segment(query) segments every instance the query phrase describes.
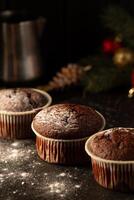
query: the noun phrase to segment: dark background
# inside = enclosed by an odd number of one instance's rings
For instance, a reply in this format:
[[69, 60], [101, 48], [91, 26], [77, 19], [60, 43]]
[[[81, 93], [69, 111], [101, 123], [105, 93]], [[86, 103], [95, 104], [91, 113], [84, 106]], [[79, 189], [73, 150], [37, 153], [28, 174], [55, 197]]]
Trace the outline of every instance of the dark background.
[[[9, 0], [7, 1], [0, 1], [0, 10], [8, 9], [25, 10], [31, 11], [37, 15], [42, 15], [46, 17], [47, 21], [47, 25], [44, 36], [41, 41], [42, 47], [43, 57], [47, 56], [47, 67], [49, 70], [49, 76], [51, 76], [62, 66], [69, 62], [75, 62], [81, 58], [96, 52], [100, 46], [103, 39], [107, 36], [107, 32], [104, 28], [100, 21], [100, 15], [106, 7], [107, 5], [112, 4], [118, 4], [125, 8], [133, 15], [134, 9], [134, 1], [130, 0], [119, 0], [121, 1], [113, 0], [92, 0], [94, 1], [88, 0], [46, 0], [48, 1], [42, 0], [25, 0], [21, 1], [15, 0]], [[45, 47], [47, 47], [47, 52], [46, 54]]]

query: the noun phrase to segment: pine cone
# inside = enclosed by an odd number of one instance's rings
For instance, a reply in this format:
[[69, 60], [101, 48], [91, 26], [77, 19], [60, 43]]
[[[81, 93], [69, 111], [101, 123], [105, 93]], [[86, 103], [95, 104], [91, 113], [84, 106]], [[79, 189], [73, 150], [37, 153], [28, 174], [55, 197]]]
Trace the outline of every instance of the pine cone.
[[38, 88], [44, 90], [48, 91], [56, 89], [62, 89], [67, 86], [74, 85], [78, 84], [78, 83], [86, 71], [89, 71], [91, 68], [91, 66], [89, 66], [83, 67], [77, 64], [68, 64], [68, 65], [63, 67], [60, 72], [57, 72], [57, 73], [49, 83], [45, 86], [41, 86]]

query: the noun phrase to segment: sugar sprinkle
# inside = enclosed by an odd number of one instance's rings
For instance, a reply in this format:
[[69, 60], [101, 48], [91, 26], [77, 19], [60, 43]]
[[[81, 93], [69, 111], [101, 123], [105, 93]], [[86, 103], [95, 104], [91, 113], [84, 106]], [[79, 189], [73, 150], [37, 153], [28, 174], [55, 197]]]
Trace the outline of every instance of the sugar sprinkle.
[[[35, 197], [43, 199], [45, 194], [52, 200], [54, 194], [57, 199], [63, 199], [67, 197], [71, 192], [75, 196], [77, 196], [77, 192], [81, 188], [81, 184], [77, 182], [77, 177], [70, 171], [66, 170], [66, 168], [61, 168], [56, 172], [52, 170], [47, 171], [45, 167], [46, 163], [41, 160], [38, 156], [35, 147], [35, 143], [31, 144], [31, 142], [27, 141], [19, 140], [21, 141], [8, 142], [0, 141], [0, 165], [3, 166], [0, 172], [0, 185], [3, 189], [3, 193], [1, 194], [3, 199], [5, 198], [9, 200], [19, 199], [19, 196], [24, 196], [29, 198], [30, 193], [31, 189]], [[73, 172], [78, 171], [78, 168], [73, 168]], [[9, 189], [11, 190], [6, 190], [5, 184]], [[50, 168], [53, 167], [51, 164]], [[5, 193], [4, 191], [5, 188]]]

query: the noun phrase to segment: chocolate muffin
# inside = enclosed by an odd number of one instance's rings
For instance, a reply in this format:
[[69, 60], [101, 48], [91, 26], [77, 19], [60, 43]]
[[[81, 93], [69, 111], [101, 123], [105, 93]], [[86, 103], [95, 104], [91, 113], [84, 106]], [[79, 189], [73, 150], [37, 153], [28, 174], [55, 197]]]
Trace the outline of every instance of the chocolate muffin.
[[36, 116], [33, 121], [33, 126], [37, 132], [46, 137], [58, 139], [76, 139], [84, 137], [88, 137], [89, 135], [94, 133], [101, 129], [102, 128], [103, 120], [102, 118], [96, 111], [89, 107], [83, 105], [69, 104], [58, 104], [47, 108], [43, 110], [39, 113]]
[[38, 92], [31, 89], [23, 88], [17, 88], [13, 89], [6, 89], [0, 90], [0, 111], [7, 111], [16, 112], [29, 111], [36, 108], [41, 107], [46, 104], [47, 101], [45, 96], [41, 93]]
[[11, 139], [18, 138], [16, 139], [22, 138], [26, 138], [31, 137], [32, 133], [31, 128], [31, 123], [34, 116], [43, 108], [50, 105], [51, 101], [51, 99], [50, 95], [43, 91], [35, 89], [29, 88], [13, 88], [9, 89], [4, 89], [0, 90], [0, 137], [3, 138], [7, 138]]
[[112, 189], [124, 191], [134, 191], [134, 128], [126, 128], [118, 127], [99, 132], [91, 136], [87, 141], [85, 145], [85, 149], [88, 155], [91, 157], [94, 176], [97, 182], [101, 185], [107, 188]]
[[[49, 162], [61, 163], [65, 163], [74, 162], [78, 162], [86, 157], [87, 157], [84, 150], [84, 145], [87, 138], [92, 134], [104, 128], [105, 122], [103, 116], [90, 107], [83, 105], [73, 104], [69, 104], [59, 104], [51, 106], [42, 110], [37, 114], [33, 120], [32, 125], [33, 130], [37, 137], [37, 151], [41, 158]], [[52, 144], [48, 144], [48, 142], [51, 143]]]
[[90, 146], [91, 151], [97, 156], [98, 156], [105, 159], [112, 160], [134, 160], [134, 130], [130, 130], [122, 128], [116, 128], [112, 129], [108, 130], [110, 131], [105, 131], [101, 134], [95, 137]]

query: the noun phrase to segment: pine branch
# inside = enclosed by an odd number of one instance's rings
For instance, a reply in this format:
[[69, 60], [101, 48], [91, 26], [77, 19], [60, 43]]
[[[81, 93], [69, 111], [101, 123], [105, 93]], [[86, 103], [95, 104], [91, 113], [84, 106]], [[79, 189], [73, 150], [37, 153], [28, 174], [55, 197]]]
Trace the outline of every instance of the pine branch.
[[134, 19], [127, 11], [122, 8], [118, 6], [110, 6], [106, 9], [105, 9], [104, 13], [101, 18], [102, 18], [103, 25], [107, 28], [113, 32], [117, 35], [121, 35], [121, 36], [123, 40], [130, 48], [134, 48]]
[[[85, 90], [90, 92], [95, 93], [105, 91], [107, 91], [111, 89], [116, 87], [129, 85], [130, 79], [130, 71], [118, 71], [114, 68], [110, 68], [106, 70], [106, 68], [104, 68], [102, 69], [92, 73], [88, 76], [86, 77], [84, 81], [85, 83]], [[97, 74], [98, 72], [99, 76]]]
[[97, 92], [107, 91], [110, 89], [121, 86], [125, 86], [130, 84], [130, 80], [132, 68], [132, 66], [125, 66], [125, 68], [124, 69], [120, 69], [116, 67], [113, 63], [111, 58], [101, 57], [98, 58], [98, 57], [91, 58], [92, 61], [94, 61], [94, 63], [89, 61], [91, 60], [89, 58], [88, 56], [88, 60], [84, 60], [91, 63], [93, 67], [92, 68], [89, 72], [87, 72], [81, 81], [82, 86], [83, 85], [86, 92], [99, 93]]

